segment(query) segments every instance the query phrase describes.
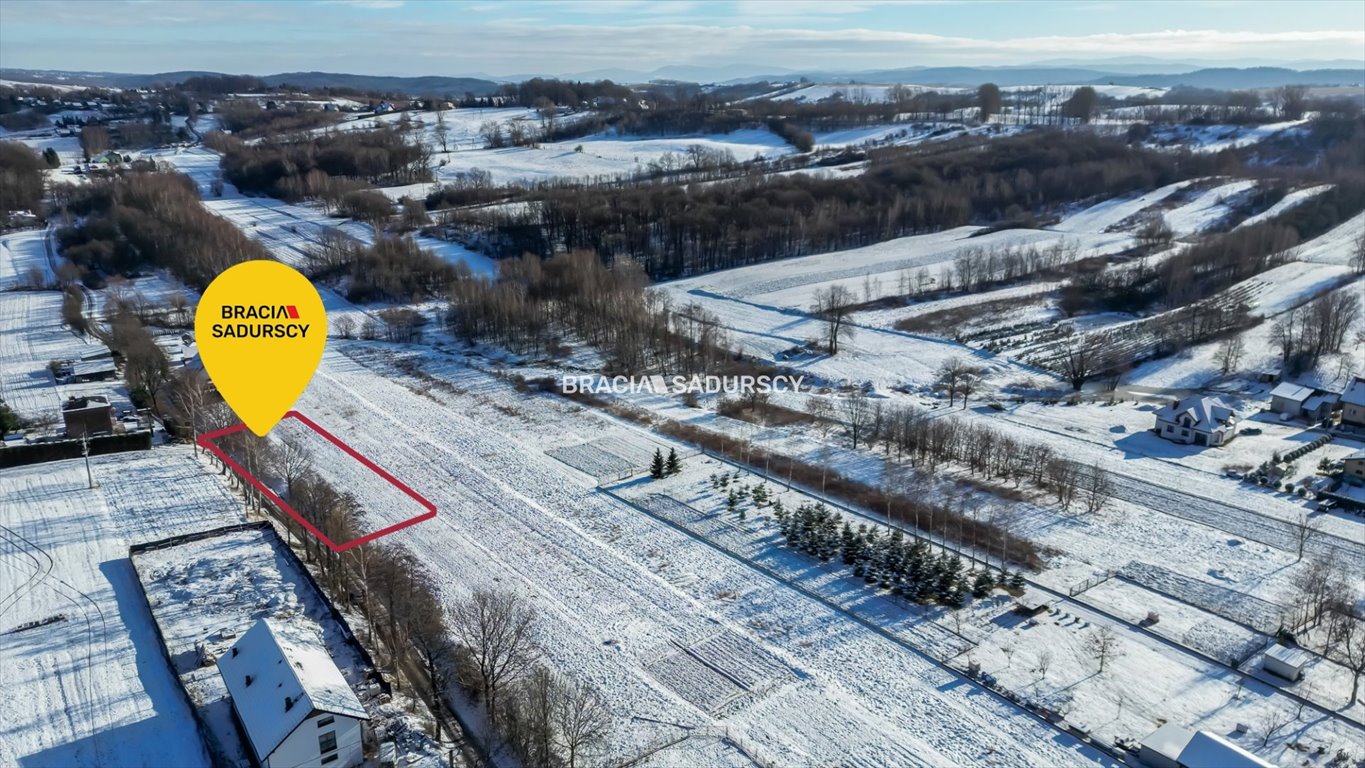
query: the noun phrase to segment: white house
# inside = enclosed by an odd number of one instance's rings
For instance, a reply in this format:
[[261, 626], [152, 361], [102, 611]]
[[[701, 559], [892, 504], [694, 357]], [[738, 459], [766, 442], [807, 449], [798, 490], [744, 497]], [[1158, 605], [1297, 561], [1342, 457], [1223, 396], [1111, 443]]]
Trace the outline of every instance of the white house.
[[1289, 382], [1282, 382], [1271, 391], [1271, 409], [1277, 413], [1286, 414], [1292, 417], [1302, 416], [1305, 402], [1314, 395], [1315, 391], [1313, 388], [1300, 385]]
[[264, 768], [295, 768], [306, 765], [333, 768], [352, 768], [363, 763], [363, 729], [368, 718], [363, 707], [317, 635], [262, 618], [217, 660], [218, 670], [231, 697], [232, 707], [257, 763]]
[[1342, 410], [1341, 423], [1346, 424], [1365, 427], [1365, 377], [1356, 376], [1341, 397]]
[[1139, 753], [1140, 762], [1152, 768], [1274, 768], [1274, 765], [1256, 756], [1216, 734], [1206, 731], [1193, 731], [1173, 723], [1167, 723], [1142, 740]]
[[1193, 396], [1169, 404], [1155, 411], [1157, 435], [1174, 442], [1206, 446], [1219, 446], [1225, 444], [1235, 436], [1239, 417], [1234, 410], [1215, 397]]

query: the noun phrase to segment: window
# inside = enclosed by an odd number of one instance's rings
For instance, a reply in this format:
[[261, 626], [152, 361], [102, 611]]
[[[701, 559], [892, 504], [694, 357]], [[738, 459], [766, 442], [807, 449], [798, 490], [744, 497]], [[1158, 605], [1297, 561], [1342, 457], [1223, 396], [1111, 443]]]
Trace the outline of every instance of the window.
[[319, 751], [323, 753], [334, 751], [337, 747], [336, 731], [330, 731], [319, 736]]
[[318, 727], [324, 727], [333, 724], [334, 720], [334, 716], [329, 715], [328, 716], [321, 718], [317, 722]]
[[323, 758], [320, 762], [322, 764], [327, 764], [332, 762], [338, 759], [338, 754], [334, 753]]
[[1166, 424], [1165, 430], [1167, 433], [1171, 433], [1175, 430], [1173, 426], [1168, 424], [1167, 426]]

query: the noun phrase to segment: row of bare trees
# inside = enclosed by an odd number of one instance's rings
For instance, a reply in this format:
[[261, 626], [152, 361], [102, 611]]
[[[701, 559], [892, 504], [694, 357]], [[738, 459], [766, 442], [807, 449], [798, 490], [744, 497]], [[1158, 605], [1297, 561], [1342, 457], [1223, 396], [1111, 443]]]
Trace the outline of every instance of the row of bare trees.
[[[589, 763], [605, 744], [611, 728], [610, 707], [596, 690], [545, 667], [535, 640], [539, 615], [533, 603], [509, 589], [476, 588], [464, 597], [448, 599], [415, 554], [402, 545], [374, 541], [337, 553], [303, 525], [278, 510], [255, 487], [243, 482], [240, 487], [250, 507], [275, 515], [329, 594], [362, 613], [368, 646], [395, 680], [408, 679], [436, 713], [444, 712], [452, 685], [482, 703], [496, 735], [524, 764], [574, 767]], [[240, 432], [219, 438], [217, 444], [252, 474], [279, 486], [291, 507], [312, 527], [338, 544], [360, 537], [366, 529], [364, 508], [353, 495], [336, 490], [321, 474], [303, 436], [290, 433], [275, 441]], [[186, 370], [172, 389], [195, 434], [223, 426], [232, 416], [221, 403], [212, 402], [203, 376]], [[444, 718], [436, 717], [437, 739]]]
[[[1098, 464], [1088, 466], [1057, 454], [1049, 445], [1020, 440], [991, 427], [932, 412], [909, 405], [886, 405], [857, 390], [835, 400], [818, 396], [808, 397], [807, 410], [817, 428], [827, 432], [829, 425], [842, 424], [853, 448], [881, 446], [888, 459], [909, 462], [932, 476], [946, 463], [966, 468], [971, 475], [1012, 483], [1016, 488], [1026, 482], [1051, 493], [1065, 511], [1077, 505], [1092, 515], [1107, 507], [1114, 495], [1114, 487], [1108, 472]], [[971, 366], [950, 359], [940, 370], [940, 386], [966, 396], [964, 385], [976, 375]]]
[[1348, 333], [1362, 316], [1361, 297], [1355, 292], [1347, 289], [1329, 292], [1306, 304], [1293, 308], [1279, 316], [1272, 324], [1270, 330], [1271, 341], [1279, 350], [1283, 363], [1290, 372], [1297, 372], [1315, 365], [1325, 354], [1340, 351], [1347, 340]]

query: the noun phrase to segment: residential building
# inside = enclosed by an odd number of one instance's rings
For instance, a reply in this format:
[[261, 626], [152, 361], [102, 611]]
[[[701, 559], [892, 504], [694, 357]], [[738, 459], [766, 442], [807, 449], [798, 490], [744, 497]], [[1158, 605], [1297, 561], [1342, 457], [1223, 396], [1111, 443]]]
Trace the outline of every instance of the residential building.
[[1346, 456], [1343, 461], [1344, 468], [1343, 477], [1345, 479], [1360, 484], [1365, 485], [1365, 449], [1362, 449]]
[[1235, 436], [1239, 417], [1235, 411], [1218, 398], [1207, 396], [1192, 396], [1169, 404], [1155, 411], [1157, 435], [1174, 442], [1204, 446], [1222, 446]]
[[113, 429], [113, 409], [106, 397], [100, 396], [88, 396], [86, 397], [71, 397], [62, 405], [62, 413], [65, 430], [68, 437], [76, 438], [103, 433], [111, 433]]
[[1341, 397], [1342, 410], [1341, 421], [1342, 425], [1365, 426], [1365, 377], [1356, 376]]
[[367, 714], [317, 634], [269, 619], [261, 619], [217, 660], [218, 670], [231, 697], [233, 711], [257, 764], [263, 768], [294, 768], [305, 765], [332, 768], [353, 768], [364, 761], [363, 739]]

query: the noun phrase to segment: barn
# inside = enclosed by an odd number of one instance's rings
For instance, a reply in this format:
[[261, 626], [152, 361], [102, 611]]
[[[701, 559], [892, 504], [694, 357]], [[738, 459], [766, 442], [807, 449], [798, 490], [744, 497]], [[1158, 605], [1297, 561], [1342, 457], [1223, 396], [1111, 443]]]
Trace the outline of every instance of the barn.
[[257, 765], [267, 768], [293, 768], [304, 765], [349, 768], [360, 765], [364, 759], [364, 730], [368, 716], [319, 636], [269, 619], [261, 619], [218, 659], [217, 668], [229, 693], [234, 714]]

